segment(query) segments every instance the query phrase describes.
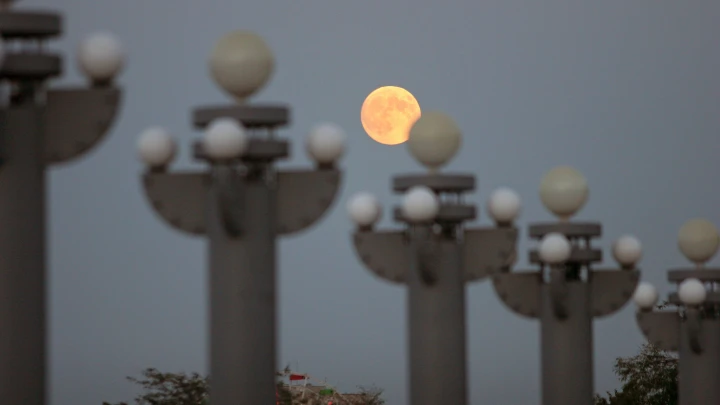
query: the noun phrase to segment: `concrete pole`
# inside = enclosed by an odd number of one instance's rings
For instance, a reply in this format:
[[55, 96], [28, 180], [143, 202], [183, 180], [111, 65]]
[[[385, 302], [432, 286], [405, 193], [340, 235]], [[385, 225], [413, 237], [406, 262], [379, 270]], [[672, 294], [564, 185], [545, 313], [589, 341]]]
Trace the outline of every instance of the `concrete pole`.
[[410, 230], [411, 250], [411, 263], [408, 280], [409, 343], [410, 373], [410, 403], [415, 405], [454, 404], [467, 404], [466, 310], [465, 283], [463, 272], [463, 244], [448, 235], [433, 235], [428, 226], [420, 226]]
[[[47, 368], [46, 199], [46, 170], [49, 166], [77, 158], [98, 144], [113, 123], [120, 101], [120, 91], [112, 86], [112, 79], [120, 71], [123, 60], [118, 44], [103, 37], [100, 43], [118, 45], [115, 49], [98, 49], [96, 37], [80, 48], [81, 63], [93, 85], [89, 88], [47, 89], [47, 82], [61, 73], [62, 58], [50, 52], [28, 52], [7, 46], [0, 70], [0, 79], [12, 90], [0, 109], [0, 397], [5, 404], [46, 405]], [[10, 2], [5, 1], [0, 18], [0, 33], [5, 41], [26, 41], [41, 42], [61, 34], [61, 16], [50, 12], [23, 12], [9, 9]], [[103, 60], [103, 78], [98, 77], [97, 63], [99, 50], [102, 58], [117, 56], [114, 63]]]
[[46, 401], [46, 330], [47, 326], [46, 281], [45, 167], [41, 125], [43, 116], [43, 108], [31, 104], [9, 107], [0, 112], [0, 133], [2, 137], [2, 164], [0, 172], [0, 398], [9, 403], [33, 405], [44, 405]]
[[[214, 404], [256, 404], [267, 403], [267, 398], [275, 398], [276, 348], [276, 316], [275, 215], [276, 197], [275, 190], [267, 183], [266, 168], [259, 168], [246, 177], [244, 182], [223, 182], [218, 179], [232, 169], [214, 169], [207, 219], [208, 223], [210, 285], [210, 374], [212, 378], [212, 395]], [[241, 237], [229, 233], [219, 209], [223, 204], [221, 195], [223, 191], [237, 194], [243, 200], [237, 216], [242, 219]]]

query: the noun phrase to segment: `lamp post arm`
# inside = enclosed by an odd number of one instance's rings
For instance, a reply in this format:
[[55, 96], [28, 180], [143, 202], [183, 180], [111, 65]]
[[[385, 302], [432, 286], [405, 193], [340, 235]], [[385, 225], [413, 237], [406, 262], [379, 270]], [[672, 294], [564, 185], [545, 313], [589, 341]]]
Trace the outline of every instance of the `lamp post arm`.
[[329, 209], [337, 196], [341, 181], [341, 171], [334, 169], [327, 170], [305, 170], [281, 171], [277, 173], [277, 234], [284, 235], [295, 233], [307, 229], [316, 223]]
[[104, 138], [114, 121], [120, 107], [121, 99], [121, 91], [114, 87], [95, 87], [87, 89], [78, 88], [49, 90], [46, 96], [44, 123], [44, 152], [46, 165], [65, 162], [75, 159], [98, 144]]
[[640, 275], [639, 270], [596, 269], [591, 271], [590, 275], [591, 281], [592, 305], [592, 309], [594, 317], [604, 317], [612, 314], [618, 311], [630, 301], [639, 281]]
[[516, 255], [517, 229], [508, 227], [509, 228], [485, 228], [465, 229], [463, 234], [464, 246], [464, 269], [465, 281], [472, 281], [481, 280], [492, 275], [506, 270], [512, 265]]
[[409, 262], [407, 254], [409, 241], [404, 231], [370, 231], [358, 230], [353, 235], [353, 242], [356, 254], [366, 267], [370, 270], [377, 276], [387, 281], [394, 283], [405, 283], [407, 280], [407, 273], [409, 266]]
[[157, 214], [169, 225], [179, 231], [193, 235], [205, 235], [207, 228], [205, 216], [206, 212], [207, 196], [210, 184], [210, 176], [206, 173], [181, 172], [177, 173], [156, 173], [148, 172], [143, 175], [143, 185], [146, 196]]
[[671, 351], [677, 351], [680, 343], [680, 318], [678, 312], [668, 311], [637, 311], [636, 318], [639, 326], [648, 341], [662, 350]]
[[495, 292], [506, 307], [519, 315], [530, 318], [537, 318], [539, 314], [541, 306], [540, 296], [541, 292], [541, 287], [543, 282], [541, 273], [537, 271], [529, 271], [527, 272], [517, 272], [494, 275], [492, 279]]

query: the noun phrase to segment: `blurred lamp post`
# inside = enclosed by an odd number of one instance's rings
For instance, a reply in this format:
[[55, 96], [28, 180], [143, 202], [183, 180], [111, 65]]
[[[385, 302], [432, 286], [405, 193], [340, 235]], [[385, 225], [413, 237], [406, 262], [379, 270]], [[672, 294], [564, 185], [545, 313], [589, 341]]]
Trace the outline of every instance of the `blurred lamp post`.
[[408, 142], [409, 150], [415, 159], [429, 169], [428, 173], [396, 176], [393, 180], [393, 191], [404, 194], [401, 206], [394, 211], [394, 219], [408, 226], [402, 230], [382, 231], [372, 229], [381, 216], [381, 206], [373, 194], [358, 193], [348, 203], [349, 215], [358, 227], [353, 236], [356, 251], [362, 262], [378, 276], [390, 282], [406, 284], [408, 288], [410, 383], [410, 403], [414, 405], [467, 404], [465, 284], [498, 272], [513, 262], [517, 233], [511, 224], [520, 212], [520, 198], [510, 189], [500, 189], [492, 195], [488, 208], [489, 213], [499, 225], [495, 228], [465, 228], [464, 223], [477, 217], [475, 206], [462, 202], [462, 195], [475, 189], [475, 177], [471, 174], [438, 173], [438, 169], [448, 163], [459, 149], [462, 133], [451, 118], [440, 112], [427, 112], [412, 127]]
[[544, 206], [559, 218], [559, 222], [536, 224], [529, 226], [529, 237], [540, 240], [537, 250], [530, 252], [530, 262], [539, 265], [539, 270], [494, 275], [493, 282], [497, 294], [506, 306], [519, 315], [541, 320], [542, 405], [590, 405], [594, 403], [593, 372], [593, 318], [607, 316], [619, 310], [631, 299], [640, 274], [634, 267], [641, 257], [641, 246], [639, 241], [630, 235], [619, 238], [613, 247], [613, 256], [621, 265], [621, 269], [594, 269], [593, 264], [602, 261], [602, 251], [591, 247], [591, 240], [601, 236], [601, 224], [593, 222], [571, 222], [570, 218], [582, 208], [588, 198], [588, 188], [585, 178], [573, 168], [562, 166], [551, 170], [542, 181], [539, 193]]
[[194, 110], [193, 121], [196, 128], [206, 130], [203, 140], [194, 144], [194, 157], [208, 164], [207, 171], [169, 173], [165, 170], [176, 154], [176, 144], [170, 134], [162, 128], [150, 128], [141, 135], [138, 145], [140, 157], [149, 166], [143, 177], [145, 193], [156, 212], [175, 229], [191, 234], [207, 236], [209, 243], [210, 353], [211, 399], [212, 405], [253, 405], [274, 403], [276, 386], [276, 236], [298, 232], [312, 225], [328, 210], [339, 188], [341, 173], [334, 165], [344, 152], [344, 132], [333, 124], [321, 124], [311, 131], [306, 144], [307, 153], [318, 163], [313, 170], [276, 170], [274, 161], [289, 158], [289, 141], [275, 137], [275, 130], [289, 123], [289, 108], [283, 105], [263, 105], [248, 103], [246, 99], [266, 84], [274, 70], [274, 57], [261, 37], [245, 31], [235, 31], [222, 38], [216, 45], [209, 62], [212, 77], [219, 86], [238, 101], [232, 105], [202, 107]]
[[697, 219], [688, 221], [680, 230], [678, 246], [686, 258], [695, 264], [695, 268], [672, 270], [668, 272], [668, 281], [678, 284], [677, 293], [670, 294], [668, 302], [678, 308], [674, 311], [662, 310], [654, 311], [658, 298], [658, 292], [652, 285], [646, 282], [640, 283], [634, 295], [634, 300], [639, 309], [637, 316], [637, 321], [648, 341], [663, 350], [679, 352], [679, 405], [699, 405], [720, 404], [720, 292], [717, 287], [720, 282], [720, 269], [705, 268], [704, 264], [716, 254], [720, 245], [720, 237], [714, 225], [707, 220]]
[[60, 35], [62, 31], [62, 17], [54, 12], [28, 12], [11, 9], [11, 2], [3, 1], [0, 8], [0, 76], [3, 93], [0, 108], [0, 398], [6, 404], [43, 405], [46, 401], [46, 167], [74, 159], [89, 150], [101, 140], [112, 124], [120, 103], [120, 92], [113, 84], [113, 79], [122, 69], [124, 56], [119, 41], [107, 34], [98, 34], [90, 37], [80, 45], [77, 61], [90, 82], [89, 88], [48, 89], [48, 81], [62, 74], [62, 56], [43, 48], [44, 42]]

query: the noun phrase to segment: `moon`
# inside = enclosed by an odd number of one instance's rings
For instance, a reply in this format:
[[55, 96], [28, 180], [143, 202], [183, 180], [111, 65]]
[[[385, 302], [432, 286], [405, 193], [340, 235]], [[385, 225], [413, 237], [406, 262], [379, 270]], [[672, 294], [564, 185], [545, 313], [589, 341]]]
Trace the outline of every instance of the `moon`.
[[387, 145], [397, 145], [407, 141], [411, 127], [421, 115], [420, 105], [412, 94], [404, 88], [393, 86], [385, 86], [376, 89], [370, 93], [362, 104], [360, 118], [365, 132], [376, 142]]

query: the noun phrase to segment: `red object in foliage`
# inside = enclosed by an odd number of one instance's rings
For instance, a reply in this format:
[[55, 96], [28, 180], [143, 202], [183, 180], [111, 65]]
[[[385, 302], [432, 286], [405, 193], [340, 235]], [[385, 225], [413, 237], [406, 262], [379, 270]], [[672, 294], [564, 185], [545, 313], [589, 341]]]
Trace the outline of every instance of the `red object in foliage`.
[[306, 376], [305, 375], [295, 374], [290, 374], [289, 379], [291, 381], [305, 380], [306, 378]]

